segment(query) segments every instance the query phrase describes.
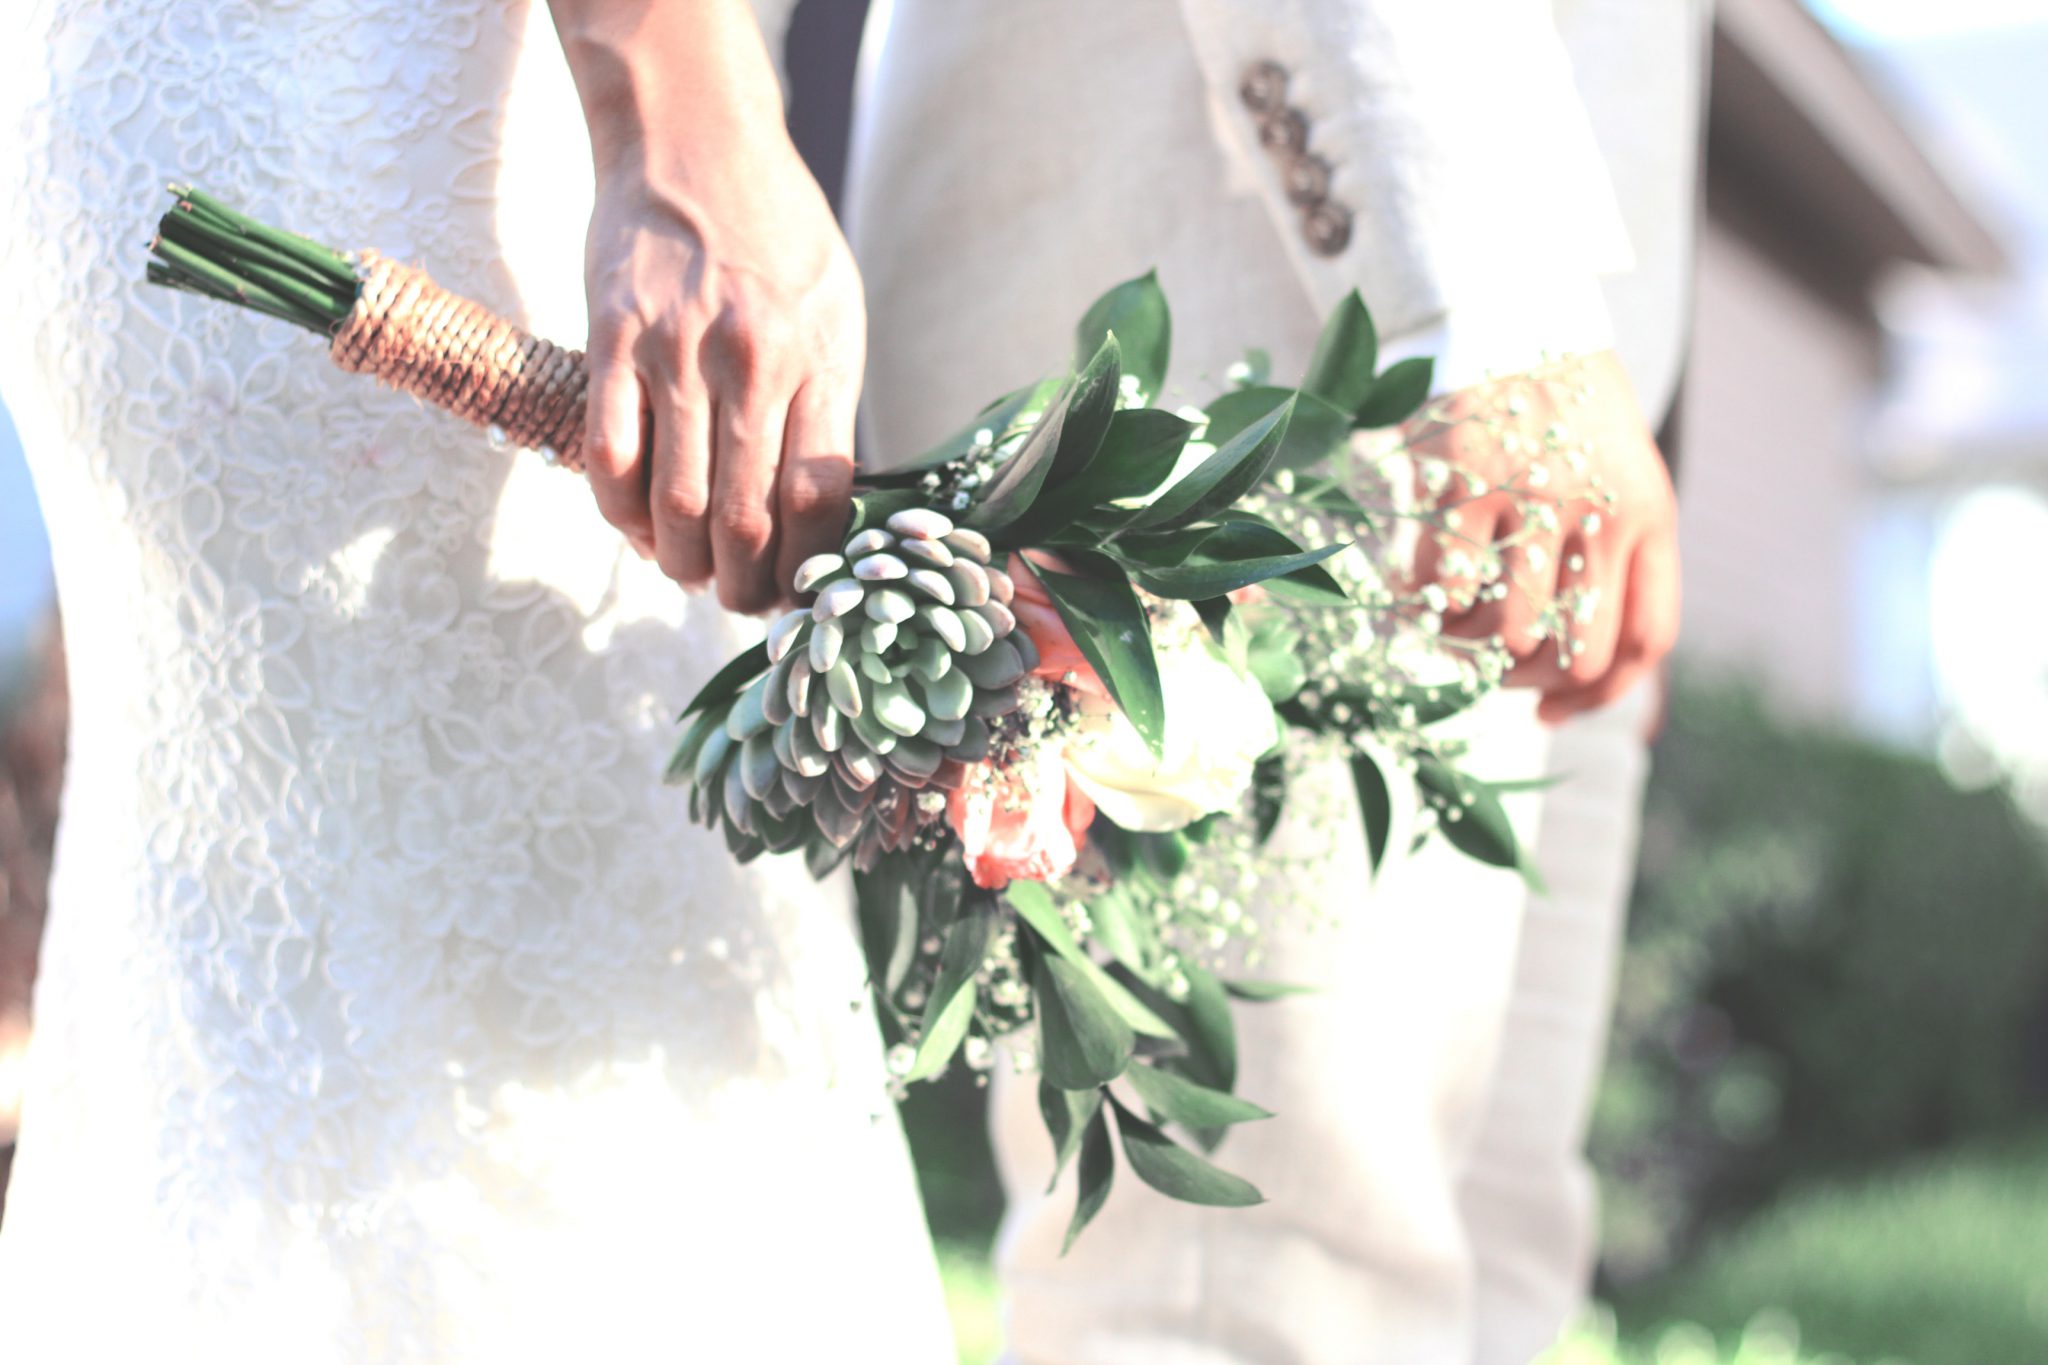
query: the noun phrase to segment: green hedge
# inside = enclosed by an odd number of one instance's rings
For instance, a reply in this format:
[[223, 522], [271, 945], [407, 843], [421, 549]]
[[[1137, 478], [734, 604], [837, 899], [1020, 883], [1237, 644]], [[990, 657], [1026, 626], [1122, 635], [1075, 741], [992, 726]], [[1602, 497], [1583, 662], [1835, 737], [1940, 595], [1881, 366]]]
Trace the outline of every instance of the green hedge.
[[2039, 831], [2021, 821], [2001, 792], [1958, 793], [1927, 760], [1777, 719], [1748, 689], [1681, 683], [1652, 776], [1609, 1067], [1596, 1114], [1593, 1153], [1605, 1196], [1610, 1284], [1661, 1268], [1716, 1221], [1756, 1207], [1803, 1179], [1865, 1169], [1976, 1135], [2004, 1131], [2043, 1111], [2038, 1037], [2048, 1001], [2048, 872]]
[[2048, 1136], [2038, 1134], [1919, 1160], [1857, 1183], [1825, 1182], [1788, 1197], [1740, 1227], [1715, 1238], [1688, 1267], [1622, 1303], [1622, 1340], [1655, 1340], [1664, 1332], [1653, 1325], [1679, 1316], [1731, 1344], [1760, 1312], [1794, 1323], [1802, 1352], [1830, 1352], [1856, 1362], [1909, 1361], [1916, 1365], [2027, 1365], [2048, 1360]]

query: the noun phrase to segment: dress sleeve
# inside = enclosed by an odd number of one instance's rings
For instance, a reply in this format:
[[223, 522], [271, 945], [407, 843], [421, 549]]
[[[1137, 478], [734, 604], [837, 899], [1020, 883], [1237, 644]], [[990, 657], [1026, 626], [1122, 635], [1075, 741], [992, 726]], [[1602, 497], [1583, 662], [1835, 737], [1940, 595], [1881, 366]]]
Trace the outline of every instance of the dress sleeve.
[[1389, 354], [1424, 351], [1439, 355], [1439, 388], [1526, 368], [1546, 356], [1602, 348], [1612, 340], [1599, 277], [1631, 269], [1633, 258], [1612, 184], [1546, 0], [1179, 0], [1209, 90], [1212, 124], [1238, 174], [1261, 196], [1311, 299], [1324, 311], [1355, 287], [1373, 310]]

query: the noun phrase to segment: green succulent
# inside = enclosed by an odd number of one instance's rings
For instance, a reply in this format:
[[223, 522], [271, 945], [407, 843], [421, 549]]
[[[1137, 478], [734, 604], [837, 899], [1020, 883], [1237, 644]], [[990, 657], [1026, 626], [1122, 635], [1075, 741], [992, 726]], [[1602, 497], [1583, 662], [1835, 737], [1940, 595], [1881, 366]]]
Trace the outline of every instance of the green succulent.
[[933, 510], [912, 507], [849, 537], [840, 552], [817, 555], [800, 566], [792, 587], [813, 601], [773, 621], [766, 637], [766, 669], [721, 709], [705, 712], [692, 758], [692, 812], [706, 824], [724, 827], [737, 854], [806, 848], [829, 858], [849, 851], [864, 869], [883, 853], [907, 847], [943, 814], [945, 793], [964, 782], [967, 765], [987, 757], [992, 723], [1018, 709], [1020, 684], [1039, 659], [1010, 609], [1015, 585], [1003, 570], [992, 565], [990, 541]]

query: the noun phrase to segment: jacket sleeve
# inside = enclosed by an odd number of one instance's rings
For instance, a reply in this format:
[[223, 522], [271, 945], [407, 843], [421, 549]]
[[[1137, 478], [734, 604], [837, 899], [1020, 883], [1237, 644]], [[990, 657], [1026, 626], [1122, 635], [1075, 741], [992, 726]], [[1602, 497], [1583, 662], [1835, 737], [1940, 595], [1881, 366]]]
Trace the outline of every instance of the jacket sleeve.
[[1231, 164], [1262, 198], [1311, 299], [1324, 311], [1355, 286], [1372, 309], [1390, 355], [1424, 350], [1437, 355], [1440, 389], [1526, 368], [1546, 356], [1602, 348], [1612, 340], [1598, 279], [1631, 268], [1633, 258], [1609, 177], [1547, 0], [1179, 0], [1210, 93], [1211, 118]]

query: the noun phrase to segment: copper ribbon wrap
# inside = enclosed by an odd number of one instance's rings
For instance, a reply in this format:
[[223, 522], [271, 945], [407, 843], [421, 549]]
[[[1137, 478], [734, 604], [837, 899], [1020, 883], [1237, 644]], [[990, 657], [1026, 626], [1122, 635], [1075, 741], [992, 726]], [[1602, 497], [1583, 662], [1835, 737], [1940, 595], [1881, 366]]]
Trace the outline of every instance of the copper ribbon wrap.
[[366, 374], [484, 428], [496, 428], [514, 445], [543, 450], [568, 469], [581, 469], [588, 376], [583, 353], [537, 338], [478, 304], [446, 291], [424, 272], [367, 249], [359, 253], [362, 284], [355, 306], [331, 339], [331, 357], [343, 370]]

